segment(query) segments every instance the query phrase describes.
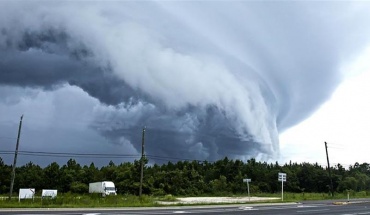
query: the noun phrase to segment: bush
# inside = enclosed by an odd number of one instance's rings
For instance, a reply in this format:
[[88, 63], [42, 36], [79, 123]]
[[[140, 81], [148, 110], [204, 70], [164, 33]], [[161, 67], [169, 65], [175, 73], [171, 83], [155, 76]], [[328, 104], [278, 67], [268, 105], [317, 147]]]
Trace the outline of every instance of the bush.
[[88, 193], [88, 185], [80, 182], [74, 182], [70, 185], [70, 189], [72, 193], [77, 193], [79, 194]]

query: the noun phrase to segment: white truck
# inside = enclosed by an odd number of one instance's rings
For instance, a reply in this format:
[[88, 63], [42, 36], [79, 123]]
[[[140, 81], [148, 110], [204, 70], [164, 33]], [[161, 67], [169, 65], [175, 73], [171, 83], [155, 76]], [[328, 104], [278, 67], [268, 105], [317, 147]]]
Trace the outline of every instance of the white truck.
[[108, 195], [117, 195], [115, 185], [112, 181], [104, 181], [100, 182], [97, 182], [89, 183], [89, 193], [99, 193], [104, 197]]

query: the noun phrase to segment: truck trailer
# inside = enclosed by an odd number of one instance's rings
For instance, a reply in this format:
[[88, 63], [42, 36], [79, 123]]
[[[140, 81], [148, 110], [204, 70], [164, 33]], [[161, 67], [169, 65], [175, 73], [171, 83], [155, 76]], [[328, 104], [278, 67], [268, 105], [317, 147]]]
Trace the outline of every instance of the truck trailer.
[[103, 197], [109, 195], [117, 195], [115, 185], [112, 181], [103, 181], [101, 182], [97, 182], [89, 183], [89, 193], [100, 193]]

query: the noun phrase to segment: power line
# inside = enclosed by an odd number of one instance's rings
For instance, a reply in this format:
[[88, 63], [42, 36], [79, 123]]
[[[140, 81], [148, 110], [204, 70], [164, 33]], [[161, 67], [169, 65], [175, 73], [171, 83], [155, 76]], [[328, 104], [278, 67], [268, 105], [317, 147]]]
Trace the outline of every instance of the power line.
[[[134, 158], [139, 159], [141, 155], [137, 154], [119, 154], [105, 153], [107, 154], [101, 153], [82, 153], [60, 152], [55, 152], [35, 151], [18, 151], [18, 155], [37, 157], [65, 157], [88, 158], [104, 159], [109, 158]], [[146, 157], [154, 160], [167, 161], [189, 161], [204, 162], [204, 160], [200, 160], [180, 157], [173, 157], [154, 155], [145, 155]], [[351, 164], [336, 162], [330, 162], [330, 165], [334, 167], [339, 164], [342, 166], [347, 168], [355, 164]], [[13, 155], [15, 151], [10, 151], [0, 150], [0, 155]], [[318, 165], [323, 166], [327, 165], [327, 164], [315, 162], [311, 164], [317, 163]], [[206, 160], [211, 163], [216, 162], [217, 161]], [[293, 162], [301, 164], [306, 162]], [[285, 164], [289, 164], [286, 161]]]
[[[80, 157], [118, 157], [116, 158], [125, 157], [137, 157], [140, 155], [132, 154], [113, 154], [93, 153], [79, 153], [59, 152], [55, 152], [35, 151], [18, 151], [18, 154], [24, 155], [37, 156], [48, 156], [65, 157], [69, 156]], [[0, 151], [0, 154], [12, 154], [15, 152], [13, 151]]]
[[0, 154], [5, 154], [3, 155], [10, 154], [14, 154], [14, 151], [0, 151]]
[[[20, 155], [28, 156], [41, 157], [70, 157], [91, 158], [140, 158], [140, 154], [126, 154], [96, 153], [81, 153], [61, 152], [57, 152], [35, 151], [18, 151], [19, 156]], [[148, 158], [157, 159], [155, 160], [174, 161], [190, 161], [203, 162], [203, 160], [199, 160], [187, 158], [177, 157], [172, 157], [153, 155], [144, 155]], [[14, 151], [11, 151], [1, 150], [0, 153], [2, 155], [14, 154]], [[208, 161], [211, 162], [215, 162], [213, 161]]]
[[[139, 156], [85, 156], [81, 155], [79, 156], [74, 156], [72, 157], [86, 158], [135, 158], [135, 157], [139, 158]], [[40, 154], [34, 155], [36, 154], [31, 154], [19, 153], [19, 154], [27, 156], [42, 157], [71, 157], [70, 155], [54, 155]]]
[[146, 155], [146, 157], [160, 160], [178, 160], [191, 161], [204, 162], [200, 160], [191, 159], [187, 158], [171, 157], [162, 156], [150, 155]]
[[[18, 154], [22, 155], [33, 156], [41, 156], [52, 157], [50, 156], [59, 157], [83, 157], [104, 158], [133, 158], [137, 157], [138, 158], [141, 156], [137, 154], [114, 154], [94, 153], [80, 153], [60, 152], [55, 152], [35, 151], [18, 151]], [[202, 162], [201, 160], [197, 160], [186, 158], [175, 157], [171, 157], [152, 155], [146, 155], [146, 157], [161, 160], [178, 160], [195, 161]], [[0, 151], [0, 154], [14, 154], [14, 151]]]

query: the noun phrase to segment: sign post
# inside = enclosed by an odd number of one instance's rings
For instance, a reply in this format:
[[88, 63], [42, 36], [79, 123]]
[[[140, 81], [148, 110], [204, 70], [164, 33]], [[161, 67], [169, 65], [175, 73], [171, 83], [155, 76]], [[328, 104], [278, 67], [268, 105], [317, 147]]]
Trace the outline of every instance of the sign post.
[[282, 185], [281, 183], [282, 191], [282, 197], [281, 198], [283, 202], [283, 188], [284, 184], [282, 183], [286, 182], [286, 173], [278, 173], [278, 181], [281, 181]]
[[249, 186], [249, 182], [251, 182], [251, 179], [242, 179], [244, 180], [242, 181], [247, 183], [247, 187], [249, 200], [250, 202], [250, 193]]

